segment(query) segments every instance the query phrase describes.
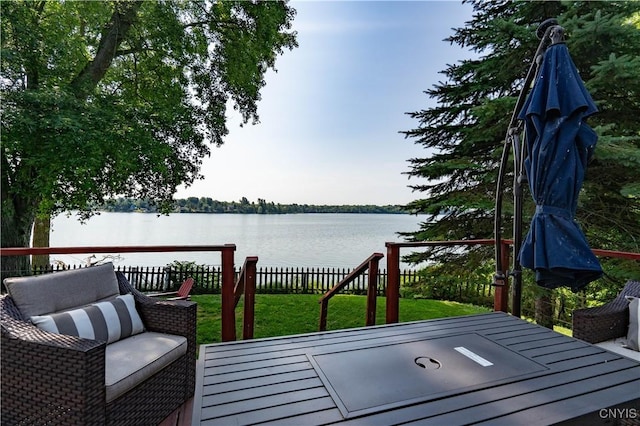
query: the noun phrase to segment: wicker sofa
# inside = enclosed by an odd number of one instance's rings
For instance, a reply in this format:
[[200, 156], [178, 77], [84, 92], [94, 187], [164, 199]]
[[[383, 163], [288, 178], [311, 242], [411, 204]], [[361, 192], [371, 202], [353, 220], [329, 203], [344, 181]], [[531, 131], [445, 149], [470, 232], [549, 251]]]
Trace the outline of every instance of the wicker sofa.
[[[37, 276], [5, 279], [8, 294], [0, 296], [1, 326], [1, 415], [3, 424], [42, 425], [156, 425], [193, 396], [195, 384], [196, 339], [196, 303], [187, 301], [164, 301], [147, 297], [133, 288], [122, 273], [114, 271], [113, 264]], [[144, 327], [142, 332], [111, 342], [112, 329], [107, 340], [97, 340], [45, 331], [31, 323], [38, 318], [60, 318], [60, 313], [75, 320], [77, 312], [125, 299], [135, 308]], [[31, 296], [40, 292], [40, 298]]]
[[640, 281], [629, 281], [615, 299], [604, 305], [598, 307], [574, 310], [573, 315], [573, 337], [577, 338], [590, 343], [598, 343], [626, 336], [629, 324], [629, 317], [628, 300], [624, 297], [629, 296], [640, 297]]

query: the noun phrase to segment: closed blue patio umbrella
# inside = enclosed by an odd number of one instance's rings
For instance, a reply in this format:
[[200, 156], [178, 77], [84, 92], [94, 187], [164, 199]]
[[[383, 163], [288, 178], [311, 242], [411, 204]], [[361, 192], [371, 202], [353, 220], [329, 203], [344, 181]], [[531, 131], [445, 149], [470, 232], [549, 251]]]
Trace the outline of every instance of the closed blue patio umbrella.
[[520, 250], [520, 258], [522, 266], [535, 270], [537, 285], [547, 288], [566, 286], [576, 291], [602, 276], [603, 272], [598, 260], [592, 252], [582, 231], [574, 219], [587, 165], [593, 153], [597, 140], [597, 135], [585, 122], [586, 118], [595, 113], [597, 109], [590, 95], [584, 86], [565, 44], [560, 42], [548, 46], [534, 85], [518, 117], [524, 121], [526, 136], [525, 147], [526, 153], [525, 168], [536, 209], [527, 235]]

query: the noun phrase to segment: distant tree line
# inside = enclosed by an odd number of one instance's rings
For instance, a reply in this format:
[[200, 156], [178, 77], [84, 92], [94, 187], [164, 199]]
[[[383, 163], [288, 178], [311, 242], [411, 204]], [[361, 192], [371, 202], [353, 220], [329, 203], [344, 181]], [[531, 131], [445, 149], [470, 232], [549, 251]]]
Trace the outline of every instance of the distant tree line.
[[[220, 201], [207, 197], [191, 197], [184, 199], [175, 199], [173, 213], [219, 213], [242, 214], [284, 214], [307, 213], [356, 213], [379, 214], [407, 214], [402, 205], [387, 205], [383, 206], [371, 205], [320, 205], [298, 204], [278, 204], [259, 198], [256, 202], [250, 201], [244, 196], [238, 201]], [[100, 206], [98, 210], [110, 212], [133, 212], [156, 213], [160, 210], [150, 200], [126, 198], [120, 198], [108, 200], [104, 205]]]

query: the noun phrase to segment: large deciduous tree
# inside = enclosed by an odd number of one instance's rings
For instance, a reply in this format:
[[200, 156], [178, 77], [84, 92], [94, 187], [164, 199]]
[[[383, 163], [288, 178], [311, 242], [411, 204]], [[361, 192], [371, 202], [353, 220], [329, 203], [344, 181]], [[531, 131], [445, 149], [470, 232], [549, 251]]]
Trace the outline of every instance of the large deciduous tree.
[[295, 11], [284, 2], [268, 1], [120, 1], [18, 1], [2, 2], [2, 47], [0, 85], [2, 91], [1, 174], [1, 246], [29, 246], [32, 226], [37, 215], [45, 216], [64, 210], [78, 210], [86, 213], [107, 198], [120, 194], [152, 200], [161, 205], [169, 205], [177, 186], [191, 183], [198, 178], [202, 158], [210, 153], [209, 143], [220, 145], [226, 133], [226, 108], [232, 104], [246, 122], [258, 120], [257, 107], [266, 71], [274, 66], [277, 55], [297, 45], [291, 26]]
[[[476, 238], [492, 238], [497, 171], [508, 124], [525, 76], [539, 42], [535, 35], [538, 25], [548, 18], [556, 18], [566, 31], [568, 48], [579, 71], [600, 110], [588, 123], [600, 134], [594, 159], [589, 166], [580, 198], [577, 219], [593, 247], [640, 252], [640, 98], [640, 2], [526, 2], [473, 0], [473, 19], [455, 31], [448, 41], [476, 52], [478, 58], [460, 61], [442, 72], [446, 78], [425, 93], [437, 101], [437, 106], [409, 114], [418, 122], [415, 129], [404, 132], [407, 137], [424, 146], [426, 157], [411, 159], [408, 175], [421, 180], [412, 187], [424, 196], [406, 206], [409, 210], [430, 215], [417, 232], [407, 236], [413, 240], [430, 240]], [[453, 269], [457, 266], [475, 267], [491, 253], [489, 248], [476, 247], [466, 251], [433, 249], [411, 255], [414, 260], [429, 259], [447, 263]], [[533, 205], [525, 207], [525, 228], [533, 212]], [[511, 236], [511, 219], [506, 217], [504, 235]], [[513, 208], [507, 203], [505, 210], [509, 215]], [[506, 179], [507, 185], [513, 178], [512, 174]]]

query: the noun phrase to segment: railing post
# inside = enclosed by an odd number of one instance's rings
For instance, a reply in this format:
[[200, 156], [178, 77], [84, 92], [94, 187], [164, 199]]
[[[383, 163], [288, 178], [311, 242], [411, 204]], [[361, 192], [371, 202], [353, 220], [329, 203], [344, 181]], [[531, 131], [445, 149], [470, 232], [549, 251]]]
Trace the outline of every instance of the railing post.
[[400, 271], [399, 267], [400, 263], [400, 247], [392, 243], [386, 243], [387, 249], [387, 266], [388, 272], [386, 298], [386, 324], [399, 322]]
[[221, 291], [222, 305], [222, 318], [221, 316], [222, 328], [221, 332], [222, 341], [236, 341], [235, 316], [234, 276], [235, 274], [234, 257], [235, 245], [230, 245], [222, 250], [222, 287]]
[[370, 326], [375, 325], [376, 321], [377, 290], [379, 262], [379, 258], [377, 257], [370, 259], [369, 266], [367, 298], [367, 303], [366, 326]]
[[503, 279], [496, 279], [494, 285], [494, 311], [508, 312], [508, 300], [509, 288], [508, 269], [510, 255], [509, 252], [510, 248], [508, 242], [502, 241], [496, 241], [496, 244], [501, 244], [501, 263], [503, 267], [502, 275]]
[[254, 331], [254, 313], [255, 299], [256, 277], [256, 264], [258, 260], [258, 257], [246, 257], [246, 269], [244, 277], [245, 282], [244, 287], [244, 310], [243, 333], [243, 340], [253, 339]]
[[327, 321], [328, 307], [328, 303], [329, 299], [324, 299], [324, 298], [320, 300], [321, 306], [319, 324], [319, 331], [326, 331]]

